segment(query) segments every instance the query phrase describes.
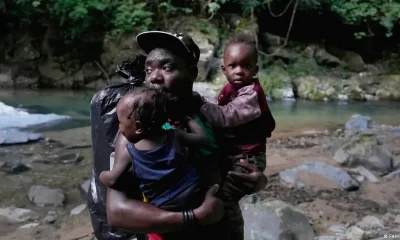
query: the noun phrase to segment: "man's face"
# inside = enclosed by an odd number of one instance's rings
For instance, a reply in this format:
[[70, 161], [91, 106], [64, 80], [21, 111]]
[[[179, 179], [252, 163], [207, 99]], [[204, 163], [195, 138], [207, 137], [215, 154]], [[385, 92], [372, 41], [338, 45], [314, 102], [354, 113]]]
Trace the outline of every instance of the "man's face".
[[148, 55], [145, 64], [146, 77], [145, 78], [145, 83], [152, 86], [156, 88], [160, 88], [164, 90], [173, 96], [179, 97], [192, 91], [192, 86], [195, 76], [191, 74], [189, 69], [184, 60], [170, 51], [165, 49], [153, 49]]
[[222, 69], [229, 82], [237, 89], [250, 84], [253, 82], [253, 77], [258, 73], [258, 68], [256, 60], [254, 54], [254, 50], [252, 47], [245, 44], [238, 43], [230, 45], [225, 51], [224, 54], [224, 64], [222, 67]]

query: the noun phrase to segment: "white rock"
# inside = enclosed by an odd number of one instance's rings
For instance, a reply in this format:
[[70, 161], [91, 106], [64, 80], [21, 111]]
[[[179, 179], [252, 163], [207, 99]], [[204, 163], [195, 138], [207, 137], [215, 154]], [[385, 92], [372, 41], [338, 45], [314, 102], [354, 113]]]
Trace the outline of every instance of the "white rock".
[[74, 215], [78, 215], [86, 209], [86, 204], [82, 204], [72, 209], [70, 213], [70, 216]]
[[360, 174], [366, 178], [369, 182], [374, 183], [378, 182], [378, 178], [371, 172], [364, 167], [362, 166], [358, 166], [356, 169], [358, 172]]
[[400, 215], [397, 215], [397, 216], [394, 221], [394, 223], [399, 224], [400, 226]]
[[364, 230], [381, 229], [385, 228], [384, 227], [383, 223], [376, 217], [374, 216], [367, 216], [363, 218], [362, 221], [358, 222], [356, 225], [358, 227]]
[[20, 227], [22, 229], [33, 228], [37, 228], [35, 227], [39, 226], [39, 223], [28, 223], [30, 224], [26, 224]]
[[0, 216], [2, 216], [6, 218], [10, 223], [20, 223], [25, 222], [29, 220], [35, 219], [37, 217], [37, 213], [31, 210], [27, 209], [17, 208], [13, 206], [10, 207], [1, 209], [0, 210]]
[[363, 240], [365, 239], [364, 232], [363, 230], [355, 226], [352, 226], [352, 227], [348, 229], [346, 233], [346, 237], [350, 240]]
[[330, 231], [336, 233], [344, 233], [346, 231], [346, 227], [343, 225], [334, 225], [330, 227], [329, 230]]

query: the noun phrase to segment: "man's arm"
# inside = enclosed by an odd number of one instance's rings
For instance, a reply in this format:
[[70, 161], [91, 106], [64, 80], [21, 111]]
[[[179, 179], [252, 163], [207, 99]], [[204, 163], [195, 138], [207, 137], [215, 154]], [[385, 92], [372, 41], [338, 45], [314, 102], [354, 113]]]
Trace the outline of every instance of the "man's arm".
[[[144, 202], [138, 200], [130, 199], [122, 192], [114, 189], [108, 188], [107, 199], [107, 206], [106, 206], [108, 222], [111, 226], [122, 228], [137, 233], [158, 233], [176, 231], [182, 230], [184, 227], [183, 214], [180, 212], [170, 212], [163, 210]], [[198, 221], [198, 223], [204, 225], [213, 223], [219, 220], [223, 214], [223, 205], [222, 201], [214, 197], [215, 194], [218, 187], [213, 187], [208, 192], [202, 205], [198, 208], [194, 209], [194, 213]], [[126, 148], [127, 139], [120, 134], [115, 145], [115, 158], [117, 162], [119, 158], [131, 158]], [[123, 183], [128, 185], [133, 183]]]
[[221, 128], [228, 128], [233, 127], [244, 124], [261, 116], [261, 111], [258, 100], [258, 96], [257, 92], [253, 90], [253, 85], [249, 85], [244, 87], [240, 89], [237, 97], [226, 105], [222, 106], [210, 103], [203, 104], [200, 110], [201, 112], [213, 126]]

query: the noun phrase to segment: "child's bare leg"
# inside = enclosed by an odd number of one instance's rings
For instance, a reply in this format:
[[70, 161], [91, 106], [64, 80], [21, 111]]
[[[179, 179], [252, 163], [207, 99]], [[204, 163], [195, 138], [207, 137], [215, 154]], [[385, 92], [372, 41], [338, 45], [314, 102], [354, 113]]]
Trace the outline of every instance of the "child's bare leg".
[[113, 169], [109, 171], [102, 171], [99, 177], [101, 182], [105, 185], [109, 187], [112, 187], [115, 183], [120, 175], [131, 165], [131, 162], [129, 158], [121, 158], [120, 161], [118, 161], [114, 162], [114, 164]]

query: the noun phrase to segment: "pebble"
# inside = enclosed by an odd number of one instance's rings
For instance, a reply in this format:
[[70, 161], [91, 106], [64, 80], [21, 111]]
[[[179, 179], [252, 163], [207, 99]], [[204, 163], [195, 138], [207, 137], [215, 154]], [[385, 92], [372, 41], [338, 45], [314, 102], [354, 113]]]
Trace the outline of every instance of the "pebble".
[[86, 204], [82, 204], [72, 209], [70, 213], [70, 216], [74, 215], [78, 215], [83, 212], [86, 208]]
[[43, 220], [44, 223], [48, 224], [52, 224], [56, 222], [57, 221], [57, 217], [55, 216], [48, 215], [50, 216], [46, 216]]

